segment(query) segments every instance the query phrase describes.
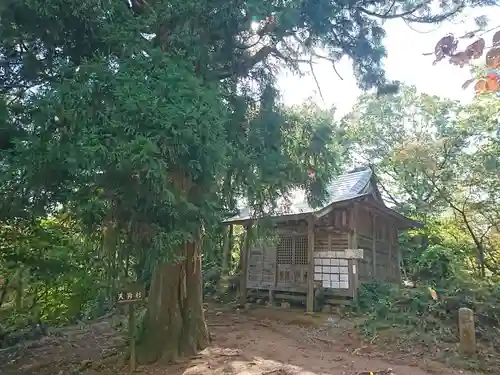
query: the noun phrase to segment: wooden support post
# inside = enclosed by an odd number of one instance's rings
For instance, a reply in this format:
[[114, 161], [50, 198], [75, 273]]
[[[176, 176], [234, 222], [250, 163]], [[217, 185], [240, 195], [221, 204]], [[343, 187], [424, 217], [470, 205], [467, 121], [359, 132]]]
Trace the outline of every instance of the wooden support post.
[[374, 280], [376, 277], [377, 271], [376, 273], [377, 268], [377, 264], [376, 257], [377, 253], [376, 248], [376, 217], [375, 213], [372, 212], [370, 216], [371, 216], [372, 238], [372, 272]]
[[277, 283], [278, 277], [277, 248], [277, 243], [273, 244], [272, 245], [272, 251], [271, 249], [267, 250], [272, 252], [270, 253], [274, 255], [273, 256], [272, 259], [274, 263], [273, 272], [272, 286], [269, 288], [268, 297], [269, 298], [268, 305], [270, 307], [275, 305], [275, 290]]
[[228, 263], [229, 256], [231, 239], [232, 231], [233, 226], [230, 224], [226, 229], [225, 231], [223, 251], [222, 258], [222, 267], [221, 271], [223, 277], [228, 275], [228, 269], [229, 261]]
[[463, 307], [459, 309], [459, 330], [460, 340], [459, 349], [461, 354], [467, 356], [474, 356], [476, 353], [476, 344], [475, 329], [474, 312], [468, 308]]
[[358, 259], [348, 259], [349, 275], [349, 287], [350, 293], [352, 298], [355, 299], [357, 298], [357, 292], [359, 284], [359, 278]]
[[[358, 249], [358, 238], [357, 229], [359, 214], [359, 206], [356, 202], [351, 210], [350, 223], [349, 225], [351, 229], [350, 234], [349, 249]], [[352, 281], [352, 295], [354, 299], [357, 297], [357, 292], [359, 285], [359, 278], [358, 259], [349, 259], [350, 276], [351, 280], [350, 285]]]
[[314, 311], [314, 241], [315, 243], [314, 235], [314, 231], [315, 219], [314, 215], [310, 215], [308, 219], [308, 264], [307, 287], [306, 311], [310, 313]]
[[403, 278], [402, 275], [402, 269], [404, 266], [402, 259], [402, 254], [401, 249], [397, 241], [397, 231], [396, 233], [396, 242], [395, 247], [396, 245], [397, 260], [398, 264], [397, 271], [398, 282], [401, 282]]
[[225, 290], [228, 286], [228, 282], [230, 257], [232, 245], [233, 225], [230, 223], [226, 230], [225, 236], [224, 237], [224, 241], [222, 257], [222, 263], [221, 272], [220, 287]]
[[268, 306], [274, 306], [275, 301], [274, 300], [274, 287], [271, 287], [268, 292], [268, 298], [269, 298], [268, 302]]
[[116, 300], [118, 305], [128, 304], [128, 324], [130, 352], [130, 356], [129, 369], [130, 373], [134, 372], [136, 365], [136, 356], [135, 327], [136, 329], [135, 317], [134, 304], [141, 303], [145, 298], [145, 289], [144, 285], [136, 283], [132, 283], [127, 285], [123, 285], [113, 297], [114, 300]]
[[250, 232], [252, 226], [250, 222], [244, 225], [246, 230], [244, 245], [241, 250], [240, 255], [241, 270], [240, 277], [240, 303], [245, 305], [247, 296], [247, 284], [248, 262], [248, 258], [250, 242]]
[[389, 278], [390, 276], [390, 282], [394, 282], [396, 278], [395, 267], [395, 263], [393, 259], [392, 248], [394, 233], [394, 228], [390, 225], [388, 231], [389, 236], [388, 241], [388, 252], [390, 268], [390, 273]]
[[353, 209], [353, 213], [351, 219], [352, 220], [350, 226], [351, 226], [352, 236], [352, 241], [351, 248], [353, 249], [357, 249], [358, 247], [358, 242], [357, 227], [359, 215], [359, 205], [355, 202]]
[[[350, 296], [355, 300], [357, 296], [357, 292], [359, 277], [358, 272], [359, 274], [357, 259], [348, 259], [349, 279], [349, 288]], [[348, 249], [354, 249], [354, 242], [355, 244], [354, 237], [351, 230], [348, 234]]]
[[135, 333], [135, 319], [134, 306], [131, 302], [128, 307], [129, 319], [128, 318], [129, 330], [129, 336], [130, 352], [129, 373], [133, 373], [136, 367], [136, 356]]

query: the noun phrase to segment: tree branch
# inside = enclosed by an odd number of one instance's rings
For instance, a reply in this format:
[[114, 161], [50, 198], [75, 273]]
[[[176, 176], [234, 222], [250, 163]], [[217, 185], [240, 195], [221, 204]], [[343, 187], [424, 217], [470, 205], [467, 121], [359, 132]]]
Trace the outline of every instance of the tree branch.
[[356, 9], [370, 16], [382, 19], [387, 19], [385, 20], [392, 19], [401, 18], [410, 15], [414, 13], [418, 10], [426, 6], [430, 2], [425, 2], [423, 3], [418, 5], [412, 9], [398, 14], [388, 14], [392, 9], [394, 4], [390, 7], [388, 11], [383, 14], [379, 14], [375, 12], [370, 11], [367, 9], [363, 7], [357, 7]]
[[468, 219], [464, 209], [461, 209], [452, 202], [450, 198], [439, 188], [434, 180], [424, 171], [423, 173], [425, 174], [433, 186], [444, 200], [448, 203], [449, 206], [459, 214], [463, 221], [465, 226], [475, 245], [478, 252], [478, 261], [480, 269], [481, 276], [484, 276], [484, 247], [482, 241], [478, 238], [473, 229]]
[[318, 89], [319, 94], [324, 103], [325, 100], [324, 99], [320, 85], [314, 71], [313, 62], [313, 55], [311, 55], [309, 63], [312, 75]]
[[400, 207], [400, 204], [393, 196], [384, 185], [379, 180], [378, 182], [380, 187], [381, 187], [384, 192], [394, 204], [398, 207]]
[[357, 7], [356, 9], [367, 15], [381, 19], [387, 20], [401, 18], [408, 22], [423, 23], [435, 23], [440, 22], [449, 18], [461, 11], [466, 7], [464, 1], [459, 4], [452, 10], [439, 15], [426, 17], [408, 17], [414, 15], [415, 12], [427, 6], [432, 2], [426, 1], [407, 11], [395, 14], [388, 14], [392, 9], [392, 5], [388, 11], [383, 14], [380, 14], [369, 10], [363, 7]]

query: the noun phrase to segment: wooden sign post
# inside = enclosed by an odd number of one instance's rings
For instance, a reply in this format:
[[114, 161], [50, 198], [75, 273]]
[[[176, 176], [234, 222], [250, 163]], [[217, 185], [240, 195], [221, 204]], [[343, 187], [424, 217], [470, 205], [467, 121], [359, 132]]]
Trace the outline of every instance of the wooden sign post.
[[128, 304], [129, 319], [128, 320], [129, 337], [130, 347], [130, 374], [134, 371], [136, 367], [136, 359], [135, 336], [135, 318], [134, 305], [142, 302], [145, 298], [145, 289], [143, 285], [139, 284], [129, 284], [119, 289], [117, 296], [117, 304]]

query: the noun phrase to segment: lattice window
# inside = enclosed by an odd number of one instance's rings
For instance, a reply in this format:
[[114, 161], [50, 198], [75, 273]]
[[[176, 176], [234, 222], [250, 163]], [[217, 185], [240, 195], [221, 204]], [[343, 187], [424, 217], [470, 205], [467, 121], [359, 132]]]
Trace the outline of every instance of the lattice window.
[[292, 264], [293, 242], [293, 238], [291, 237], [280, 237], [277, 247], [277, 263], [280, 264]]
[[294, 264], [299, 265], [307, 265], [308, 263], [308, 237], [306, 236], [300, 236], [302, 237], [297, 237], [296, 236], [295, 241]]

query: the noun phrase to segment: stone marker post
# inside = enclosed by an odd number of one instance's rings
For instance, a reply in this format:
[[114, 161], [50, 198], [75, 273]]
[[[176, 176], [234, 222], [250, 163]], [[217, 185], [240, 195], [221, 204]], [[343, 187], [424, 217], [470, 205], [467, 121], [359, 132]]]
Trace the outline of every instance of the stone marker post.
[[460, 340], [459, 349], [460, 353], [467, 356], [471, 356], [476, 354], [476, 345], [475, 328], [474, 313], [471, 309], [463, 307], [459, 309], [459, 332]]

